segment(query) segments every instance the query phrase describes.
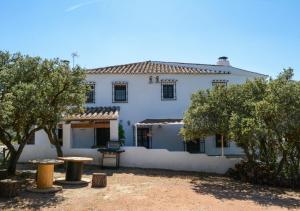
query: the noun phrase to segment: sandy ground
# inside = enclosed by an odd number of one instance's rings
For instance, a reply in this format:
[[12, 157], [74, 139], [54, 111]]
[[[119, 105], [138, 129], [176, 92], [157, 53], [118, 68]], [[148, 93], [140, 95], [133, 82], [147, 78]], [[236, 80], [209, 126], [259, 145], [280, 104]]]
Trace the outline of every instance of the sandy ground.
[[[91, 172], [106, 172], [108, 175], [108, 186], [105, 188], [92, 188], [89, 186], [84, 187], [64, 186], [63, 191], [55, 194], [34, 194], [22, 191], [19, 196], [13, 199], [0, 199], [0, 210], [6, 209], [51, 210], [130, 210], [136, 211], [141, 210], [229, 210], [241, 210], [245, 211], [250, 210], [300, 210], [300, 192], [296, 192], [286, 189], [282, 189], [263, 187], [242, 183], [221, 176], [182, 172], [178, 172], [158, 170], [129, 169], [111, 170], [105, 170], [89, 167], [89, 170], [85, 170], [84, 177], [91, 178]], [[55, 172], [55, 178], [63, 177], [64, 175], [62, 170]]]

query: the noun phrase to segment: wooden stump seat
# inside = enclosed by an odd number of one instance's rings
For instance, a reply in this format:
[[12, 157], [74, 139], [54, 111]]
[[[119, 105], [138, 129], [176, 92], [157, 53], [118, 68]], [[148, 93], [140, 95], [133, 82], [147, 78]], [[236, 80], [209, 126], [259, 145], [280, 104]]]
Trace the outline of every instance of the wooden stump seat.
[[107, 185], [107, 175], [104, 173], [93, 173], [92, 178], [92, 187], [106, 187]]
[[21, 187], [22, 182], [18, 180], [6, 179], [2, 180], [0, 180], [0, 196], [3, 197], [14, 197], [18, 194]]

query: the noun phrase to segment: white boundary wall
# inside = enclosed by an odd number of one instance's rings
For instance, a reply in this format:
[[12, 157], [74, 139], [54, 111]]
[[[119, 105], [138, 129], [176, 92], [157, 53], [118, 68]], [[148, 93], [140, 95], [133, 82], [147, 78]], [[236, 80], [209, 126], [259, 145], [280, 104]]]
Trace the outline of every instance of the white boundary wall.
[[[232, 167], [242, 159], [239, 158], [229, 158], [218, 156], [209, 156], [205, 154], [193, 154], [186, 152], [173, 151], [169, 151], [164, 149], [147, 149], [143, 147], [122, 147], [126, 151], [121, 154], [120, 166], [127, 167], [152, 168], [159, 169], [190, 171], [224, 174], [228, 169]], [[46, 150], [42, 151], [39, 149], [34, 149], [34, 145], [25, 147], [24, 151], [21, 157], [20, 162], [26, 162], [31, 159], [52, 158], [56, 158], [56, 153], [55, 149], [50, 147]], [[99, 165], [100, 161], [100, 153], [95, 149], [81, 149], [63, 148], [64, 154], [66, 156], [85, 156], [94, 158], [93, 164]], [[114, 164], [107, 159], [105, 163], [107, 165], [112, 165]], [[41, 152], [47, 152], [48, 153], [38, 153]]]
[[163, 149], [147, 149], [143, 147], [122, 147], [126, 150], [121, 155], [120, 165], [126, 167], [154, 168], [161, 169], [192, 171], [213, 173], [224, 174], [228, 169], [233, 167], [237, 163], [242, 160], [239, 158], [229, 158], [218, 156], [209, 156], [205, 154], [193, 154], [186, 152], [182, 152], [170, 151]]

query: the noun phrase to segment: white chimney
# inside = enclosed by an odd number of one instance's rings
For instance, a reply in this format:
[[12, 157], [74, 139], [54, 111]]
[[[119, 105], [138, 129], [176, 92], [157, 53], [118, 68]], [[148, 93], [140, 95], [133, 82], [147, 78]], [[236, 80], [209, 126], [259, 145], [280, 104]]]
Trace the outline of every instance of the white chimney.
[[231, 66], [229, 61], [228, 58], [229, 57], [223, 56], [221, 57], [219, 57], [217, 63], [217, 65], [227, 66]]

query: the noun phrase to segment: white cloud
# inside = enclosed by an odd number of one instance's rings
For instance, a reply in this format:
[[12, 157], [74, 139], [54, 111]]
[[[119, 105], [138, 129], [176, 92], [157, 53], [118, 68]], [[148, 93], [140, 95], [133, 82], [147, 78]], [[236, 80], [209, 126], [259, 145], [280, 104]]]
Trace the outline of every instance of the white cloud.
[[67, 8], [65, 11], [66, 12], [70, 12], [76, 10], [80, 8], [94, 3], [99, 2], [99, 0], [92, 0], [94, 1], [81, 2], [83, 3], [76, 4]]

